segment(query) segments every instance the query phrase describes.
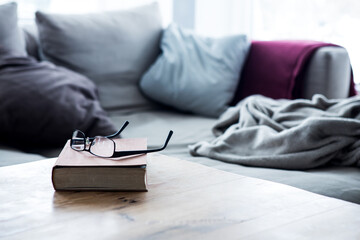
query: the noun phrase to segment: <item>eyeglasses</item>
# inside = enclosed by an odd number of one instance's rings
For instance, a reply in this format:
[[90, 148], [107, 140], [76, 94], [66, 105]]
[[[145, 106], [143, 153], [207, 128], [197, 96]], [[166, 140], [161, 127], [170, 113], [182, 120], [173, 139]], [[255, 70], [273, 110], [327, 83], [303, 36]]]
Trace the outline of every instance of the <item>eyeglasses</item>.
[[74, 130], [70, 143], [71, 148], [76, 151], [85, 151], [89, 152], [94, 155], [99, 157], [110, 158], [115, 158], [133, 155], [149, 153], [156, 152], [164, 150], [167, 146], [170, 139], [173, 133], [174, 132], [170, 130], [166, 140], [163, 146], [159, 148], [155, 149], [143, 150], [117, 151], [116, 150], [116, 143], [111, 139], [120, 135], [120, 134], [126, 127], [129, 123], [127, 120], [120, 129], [119, 131], [111, 135], [107, 136], [86, 137], [84, 133], [79, 130]]

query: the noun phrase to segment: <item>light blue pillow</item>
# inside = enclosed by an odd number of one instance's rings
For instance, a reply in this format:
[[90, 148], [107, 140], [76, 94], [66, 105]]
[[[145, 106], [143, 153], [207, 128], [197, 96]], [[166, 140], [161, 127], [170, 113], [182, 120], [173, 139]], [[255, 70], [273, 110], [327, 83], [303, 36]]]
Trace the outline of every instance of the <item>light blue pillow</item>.
[[235, 92], [240, 76], [241, 70], [247, 55], [250, 45], [245, 35], [238, 35], [225, 37], [216, 39], [201, 37], [181, 29], [172, 23], [164, 32], [161, 42], [161, 47], [162, 53], [154, 63], [143, 76], [140, 82], [140, 87], [144, 94], [150, 98], [164, 104], [172, 106], [178, 109], [212, 117], [218, 117], [221, 113], [225, 111]]

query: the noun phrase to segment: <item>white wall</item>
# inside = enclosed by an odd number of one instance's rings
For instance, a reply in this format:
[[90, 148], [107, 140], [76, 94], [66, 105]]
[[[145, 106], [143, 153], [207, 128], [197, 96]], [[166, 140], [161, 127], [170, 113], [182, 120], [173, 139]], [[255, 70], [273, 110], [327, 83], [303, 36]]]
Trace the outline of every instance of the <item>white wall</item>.
[[198, 33], [209, 36], [220, 36], [240, 33], [244, 33], [251, 36], [252, 16], [252, 1], [250, 0], [196, 0], [195, 9], [195, 29]]

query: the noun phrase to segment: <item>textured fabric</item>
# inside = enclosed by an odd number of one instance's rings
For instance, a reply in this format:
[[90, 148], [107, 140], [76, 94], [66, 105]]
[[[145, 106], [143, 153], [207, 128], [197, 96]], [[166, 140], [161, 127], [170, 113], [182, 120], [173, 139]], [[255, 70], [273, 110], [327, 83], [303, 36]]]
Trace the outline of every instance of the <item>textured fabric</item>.
[[25, 44], [19, 28], [17, 24], [17, 4], [14, 2], [0, 5], [0, 54], [4, 54], [6, 53], [10, 54], [15, 54], [19, 56], [26, 56]]
[[323, 167], [305, 171], [287, 170], [267, 168], [252, 167], [229, 163], [204, 157], [194, 157], [190, 155], [187, 146], [203, 140], [210, 141], [214, 138], [211, 131], [211, 127], [216, 123], [216, 119], [181, 113], [166, 109], [162, 111], [152, 111], [114, 112], [109, 113], [110, 117], [119, 128], [127, 119], [131, 123], [122, 134], [123, 137], [148, 137], [149, 148], [161, 146], [165, 140], [169, 129], [173, 130], [174, 134], [167, 148], [161, 153], [164, 154], [211, 167], [241, 175], [263, 179], [285, 184], [316, 193], [349, 201], [360, 203], [360, 168], [352, 167], [340, 167], [336, 166], [328, 167]]
[[4, 144], [25, 148], [56, 146], [63, 146], [66, 141], [75, 129], [79, 129], [91, 135], [105, 135], [113, 133], [117, 130], [99, 104], [95, 86], [92, 82], [85, 77], [81, 75], [61, 67], [57, 67], [47, 62], [40, 63], [29, 57], [14, 57], [9, 56], [0, 58], [0, 141]]
[[316, 94], [320, 94], [325, 96], [330, 99], [348, 98], [352, 80], [351, 77], [351, 69], [350, 60], [347, 49], [335, 46], [326, 46], [320, 48], [313, 53], [302, 78], [299, 78], [303, 85], [302, 98], [311, 99]]
[[204, 38], [185, 31], [175, 25], [171, 25], [165, 30], [161, 43], [161, 47], [162, 53], [156, 61], [144, 75], [141, 80], [140, 85], [142, 91], [152, 99], [164, 104], [174, 107], [178, 109], [208, 116], [217, 117], [226, 110], [227, 106], [232, 99], [249, 47], [249, 43], [245, 35], [240, 35], [232, 36], [216, 39]]
[[101, 105], [108, 109], [124, 108], [147, 107], [152, 104], [143, 97], [138, 87], [138, 82], [145, 71], [157, 57], [159, 53], [159, 42], [161, 37], [162, 25], [158, 5], [154, 3], [142, 7], [121, 11], [76, 15], [47, 14], [42, 12], [36, 12], [36, 20], [39, 31], [41, 49], [46, 60], [50, 61], [58, 65], [63, 66], [85, 75], [96, 83], [98, 87]]
[[[302, 79], [305, 67], [314, 52], [321, 47], [328, 46], [336, 46], [328, 43], [309, 41], [253, 41], [249, 53], [248, 58], [244, 66], [240, 80], [231, 105], [235, 105], [241, 100], [250, 95], [259, 94], [275, 99], [294, 99], [302, 97], [303, 84]], [[354, 81], [351, 81], [349, 96], [355, 95]]]
[[[222, 170], [241, 175], [258, 178], [285, 184], [323, 195], [353, 202], [360, 203], [360, 168], [352, 167], [327, 167], [304, 171], [288, 170], [266, 168], [252, 167], [229, 163], [212, 159], [205, 157], [194, 157], [190, 155], [187, 146], [202, 140], [210, 141], [214, 138], [211, 131], [211, 127], [216, 123], [216, 119], [181, 113], [165, 109], [163, 110], [139, 111], [113, 111], [109, 113], [111, 119], [119, 128], [126, 120], [130, 121], [130, 125], [123, 131], [122, 136], [127, 138], [134, 137], [148, 137], [149, 148], [161, 146], [165, 140], [169, 129], [174, 130], [174, 134], [169, 143], [168, 147], [161, 153]], [[0, 164], [6, 165], [15, 164], [22, 160], [24, 163], [28, 158], [23, 154], [15, 155], [0, 152]], [[42, 151], [41, 154], [48, 157], [57, 157], [61, 149]]]
[[1, 146], [0, 149], [0, 167], [2, 167], [12, 165], [19, 164], [36, 161], [38, 160], [42, 160], [46, 157], [37, 154], [33, 154], [22, 152], [12, 148], [4, 147], [6, 146]]
[[309, 169], [329, 164], [336, 164], [346, 166], [360, 166], [360, 98], [356, 97], [340, 100], [329, 100], [321, 95], [315, 95], [312, 100], [275, 100], [258, 95], [244, 99], [236, 106], [224, 113], [214, 128], [214, 132], [217, 138], [210, 142], [200, 142], [190, 147], [191, 154], [209, 157], [229, 162], [253, 166], [289, 169]]

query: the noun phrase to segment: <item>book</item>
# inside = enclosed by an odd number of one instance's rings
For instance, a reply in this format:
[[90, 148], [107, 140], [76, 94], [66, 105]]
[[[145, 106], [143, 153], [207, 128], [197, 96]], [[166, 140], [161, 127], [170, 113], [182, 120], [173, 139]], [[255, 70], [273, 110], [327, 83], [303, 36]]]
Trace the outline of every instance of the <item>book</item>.
[[[145, 154], [116, 158], [103, 158], [95, 156], [88, 152], [84, 151], [76, 151], [70, 148], [70, 139], [65, 145], [53, 167], [52, 172], [52, 182], [55, 190], [97, 191], [147, 191], [146, 174], [147, 155]], [[147, 149], [147, 139], [142, 138], [132, 139], [113, 139], [116, 144], [116, 151], [133, 150], [138, 150]]]

